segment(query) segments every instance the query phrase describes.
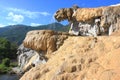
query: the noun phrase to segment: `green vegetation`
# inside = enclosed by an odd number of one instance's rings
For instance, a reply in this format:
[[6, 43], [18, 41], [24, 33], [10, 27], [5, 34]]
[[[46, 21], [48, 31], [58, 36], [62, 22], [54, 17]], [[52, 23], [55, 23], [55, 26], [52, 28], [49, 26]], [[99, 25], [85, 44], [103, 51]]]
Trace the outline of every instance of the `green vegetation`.
[[8, 58], [6, 58], [2, 60], [2, 64], [8, 67], [10, 66], [10, 59]]
[[[16, 54], [17, 50], [17, 45], [14, 43], [10, 43], [10, 41], [8, 41], [8, 40], [4, 38], [0, 38], [0, 74], [6, 73], [10, 71], [12, 67], [16, 65], [17, 64], [15, 64], [11, 61], [16, 60], [17, 56]], [[12, 63], [11, 64], [11, 62], [12, 62]]]
[[10, 63], [10, 59], [8, 58], [4, 58], [6, 59], [3, 59], [1, 64], [0, 65], [0, 72], [1, 74], [9, 72], [11, 70]]

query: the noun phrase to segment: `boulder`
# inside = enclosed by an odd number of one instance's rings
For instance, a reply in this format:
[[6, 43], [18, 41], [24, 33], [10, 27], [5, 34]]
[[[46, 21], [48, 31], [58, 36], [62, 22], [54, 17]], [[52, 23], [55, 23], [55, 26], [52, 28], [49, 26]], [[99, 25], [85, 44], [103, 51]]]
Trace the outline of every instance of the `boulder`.
[[61, 9], [60, 9], [56, 12], [54, 16], [57, 21], [59, 22], [63, 20], [67, 20], [66, 19], [69, 21], [73, 20], [72, 19], [72, 16], [73, 12], [72, 8], [63, 8]]

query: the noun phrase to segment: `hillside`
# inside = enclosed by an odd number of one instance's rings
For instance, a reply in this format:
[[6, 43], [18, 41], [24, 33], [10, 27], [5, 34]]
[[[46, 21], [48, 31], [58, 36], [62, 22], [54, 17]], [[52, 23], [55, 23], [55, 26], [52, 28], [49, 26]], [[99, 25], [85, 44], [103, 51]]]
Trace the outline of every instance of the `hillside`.
[[56, 31], [69, 31], [67, 29], [69, 28], [59, 23], [51, 23], [53, 24], [43, 25], [35, 27], [23, 25], [15, 25], [7, 26], [3, 28], [0, 28], [0, 37], [4, 37], [11, 41], [12, 42], [14, 42], [18, 44], [19, 45], [20, 45], [25, 37], [25, 36], [28, 31], [35, 30], [44, 30], [42, 29], [48, 30], [48, 29]]

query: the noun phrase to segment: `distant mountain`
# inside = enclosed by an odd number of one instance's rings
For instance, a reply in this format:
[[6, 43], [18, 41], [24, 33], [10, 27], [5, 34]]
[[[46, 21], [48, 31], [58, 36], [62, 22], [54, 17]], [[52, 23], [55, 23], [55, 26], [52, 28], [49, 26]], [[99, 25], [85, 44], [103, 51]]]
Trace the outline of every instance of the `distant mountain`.
[[0, 37], [2, 37], [6, 38], [12, 42], [14, 42], [18, 44], [18, 45], [22, 43], [23, 39], [24, 39], [27, 32], [33, 30], [43, 30], [43, 29], [47, 30], [50, 29], [48, 30], [62, 31], [68, 31], [68, 27], [63, 25], [59, 23], [52, 23], [52, 24], [37, 26], [35, 27], [23, 25], [12, 25], [1, 28], [0, 29]]
[[7, 31], [8, 29], [9, 31], [9, 27], [4, 27], [0, 28], [0, 34], [3, 32]]

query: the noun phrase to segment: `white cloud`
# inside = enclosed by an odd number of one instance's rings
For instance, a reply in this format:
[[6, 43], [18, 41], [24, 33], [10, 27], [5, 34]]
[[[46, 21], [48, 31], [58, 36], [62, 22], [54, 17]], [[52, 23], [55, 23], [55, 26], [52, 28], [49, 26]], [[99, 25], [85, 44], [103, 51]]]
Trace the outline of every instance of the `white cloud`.
[[46, 16], [50, 15], [50, 13], [46, 12], [39, 12], [40, 14]]
[[16, 25], [16, 23], [8, 23], [8, 25]]
[[24, 16], [19, 14], [14, 14], [13, 12], [9, 12], [7, 17], [6, 18], [6, 19], [11, 20], [14, 22], [20, 23], [23, 22], [24, 18]]
[[42, 25], [43, 24], [35, 23], [31, 23], [31, 26], [34, 27]]
[[33, 19], [34, 18], [38, 18], [41, 14], [43, 16], [47, 16], [52, 15], [50, 13], [46, 12], [31, 11], [22, 9], [14, 8], [7, 8], [8, 11], [18, 12], [17, 13], [25, 15], [25, 16]]
[[0, 27], [5, 27], [6, 25], [0, 23]]
[[110, 6], [120, 6], [120, 3], [116, 4]]

